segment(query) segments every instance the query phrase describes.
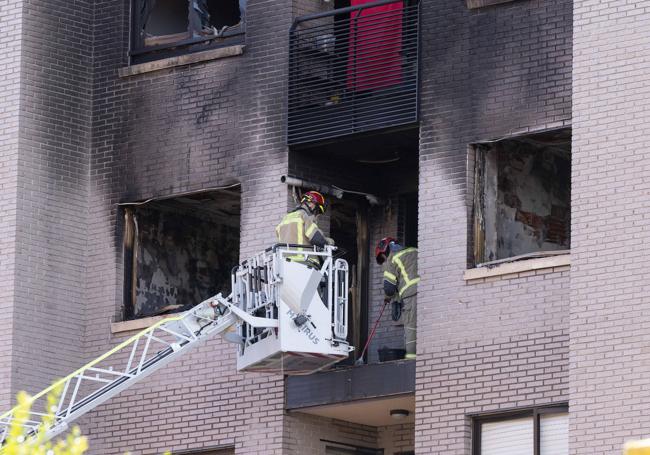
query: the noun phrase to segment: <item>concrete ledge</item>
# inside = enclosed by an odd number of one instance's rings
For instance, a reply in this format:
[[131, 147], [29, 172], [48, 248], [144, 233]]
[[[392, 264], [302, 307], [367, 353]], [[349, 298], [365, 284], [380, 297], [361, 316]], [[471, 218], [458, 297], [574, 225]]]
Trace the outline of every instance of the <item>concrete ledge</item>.
[[119, 69], [118, 72], [119, 77], [126, 77], [150, 72], [173, 67], [187, 65], [200, 62], [242, 55], [244, 51], [245, 46], [240, 44], [198, 52], [167, 58], [145, 63], [133, 65]]
[[149, 317], [133, 320], [117, 322], [111, 323], [111, 333], [115, 334], [118, 333], [133, 331], [146, 329], [155, 323], [170, 316], [168, 315], [157, 316]]
[[466, 0], [466, 4], [468, 9], [474, 9], [498, 4], [512, 2], [516, 0]]
[[565, 271], [570, 269], [570, 253], [557, 256], [527, 259], [514, 262], [498, 264], [492, 267], [483, 267], [466, 270], [464, 273], [464, 280], [471, 284], [489, 281], [493, 278], [500, 279], [506, 279], [524, 277], [539, 274]]

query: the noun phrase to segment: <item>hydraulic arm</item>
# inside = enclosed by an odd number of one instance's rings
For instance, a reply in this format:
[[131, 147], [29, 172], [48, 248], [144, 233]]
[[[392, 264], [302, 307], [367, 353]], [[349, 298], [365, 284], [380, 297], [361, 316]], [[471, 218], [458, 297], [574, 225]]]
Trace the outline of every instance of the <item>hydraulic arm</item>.
[[[353, 348], [347, 344], [347, 262], [332, 257], [333, 247], [317, 250], [312, 247], [293, 247], [276, 245], [242, 263], [232, 274], [232, 293], [227, 297], [218, 294], [179, 315], [168, 317], [124, 341], [117, 346], [34, 396], [30, 420], [19, 422], [27, 437], [39, 431], [43, 415], [54, 415], [54, 420], [46, 429], [46, 438], [51, 439], [67, 429], [71, 422], [153, 373], [201, 343], [219, 334], [238, 344], [238, 370], [273, 372], [287, 374], [308, 374], [346, 358]], [[16, 420], [16, 407], [0, 416], [0, 447], [6, 439], [10, 425]], [[295, 257], [300, 255], [320, 258], [323, 267], [318, 271], [288, 260], [288, 256]], [[57, 402], [52, 409], [48, 409], [48, 395], [55, 391], [59, 393]], [[299, 311], [308, 323], [297, 326], [293, 319]]]

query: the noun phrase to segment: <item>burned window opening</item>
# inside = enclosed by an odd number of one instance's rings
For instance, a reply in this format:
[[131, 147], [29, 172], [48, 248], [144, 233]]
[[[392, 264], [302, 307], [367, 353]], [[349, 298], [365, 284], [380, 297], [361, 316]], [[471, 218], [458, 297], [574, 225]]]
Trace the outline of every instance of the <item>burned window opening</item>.
[[227, 31], [233, 28], [243, 28], [245, 17], [246, 0], [135, 0], [137, 16], [135, 27], [138, 32], [139, 43], [137, 47], [156, 47], [166, 45], [175, 45], [190, 44], [192, 40], [204, 38], [209, 39], [225, 36]]
[[150, 46], [161, 44], [171, 43], [189, 38], [188, 25], [187, 0], [159, 0], [153, 1], [143, 2], [144, 11], [143, 14], [145, 18], [144, 25], [144, 42], [145, 46]]
[[227, 295], [230, 291], [230, 271], [239, 261], [240, 203], [240, 192], [233, 190], [219, 190], [125, 207], [125, 264], [124, 319], [133, 319], [186, 310], [219, 292]]
[[472, 240], [474, 265], [537, 253], [564, 251], [570, 248], [571, 130], [563, 129], [555, 131], [505, 139], [473, 146], [474, 160], [474, 183]]

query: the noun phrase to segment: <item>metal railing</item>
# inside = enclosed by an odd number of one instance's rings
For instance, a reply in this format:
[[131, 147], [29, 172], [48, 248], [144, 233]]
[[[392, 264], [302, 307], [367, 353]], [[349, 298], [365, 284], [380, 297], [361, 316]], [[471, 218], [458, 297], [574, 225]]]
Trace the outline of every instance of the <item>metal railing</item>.
[[305, 144], [355, 134], [416, 123], [418, 119], [418, 100], [420, 3], [416, 1], [383, 0], [376, 2], [300, 17], [295, 20], [290, 32], [288, 111], [288, 144]]
[[[320, 272], [326, 279], [326, 290], [323, 303], [331, 315], [331, 336], [333, 340], [346, 341], [348, 330], [348, 290], [349, 286], [347, 261], [337, 259], [333, 253], [337, 247], [327, 246], [323, 249], [307, 245], [277, 244], [263, 252], [244, 261], [232, 274], [232, 302], [248, 314], [269, 319], [278, 319], [279, 292], [277, 287], [282, 284], [281, 264], [297, 256], [302, 256], [305, 262], [311, 259], [320, 264]], [[239, 328], [243, 343], [240, 352], [276, 332], [274, 328], [260, 329], [244, 324]]]

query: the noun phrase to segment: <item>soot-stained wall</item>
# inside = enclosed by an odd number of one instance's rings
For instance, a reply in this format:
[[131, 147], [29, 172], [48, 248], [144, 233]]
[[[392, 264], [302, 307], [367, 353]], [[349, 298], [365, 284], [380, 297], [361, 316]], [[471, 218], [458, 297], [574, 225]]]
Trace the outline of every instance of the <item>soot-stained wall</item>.
[[177, 310], [186, 306], [192, 306], [220, 292], [226, 296], [230, 292], [230, 270], [238, 263], [239, 249], [239, 228], [212, 220], [179, 212], [149, 208], [141, 208], [136, 212], [138, 227], [134, 313], [135, 317], [154, 315], [164, 311]]

